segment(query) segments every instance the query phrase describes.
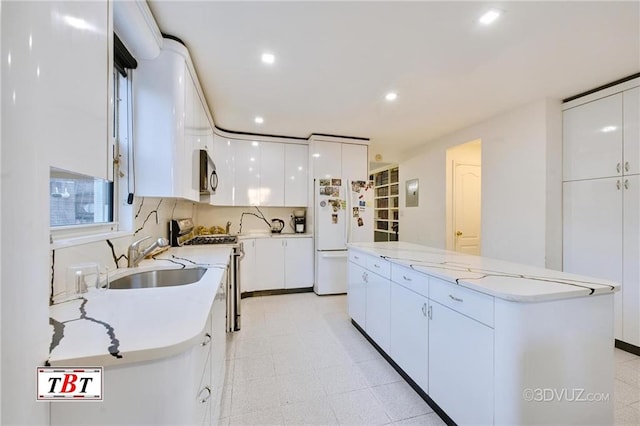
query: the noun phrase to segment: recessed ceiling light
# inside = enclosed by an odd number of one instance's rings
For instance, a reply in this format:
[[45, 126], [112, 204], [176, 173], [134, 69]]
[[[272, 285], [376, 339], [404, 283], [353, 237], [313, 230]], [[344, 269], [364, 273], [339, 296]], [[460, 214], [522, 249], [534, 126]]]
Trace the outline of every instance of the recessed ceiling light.
[[618, 129], [617, 128], [616, 126], [606, 126], [602, 128], [601, 131], [605, 133], [612, 132]]
[[397, 99], [397, 93], [393, 92], [390, 92], [385, 95], [385, 99], [388, 101], [393, 101]]
[[255, 123], [258, 124], [262, 124], [264, 121], [263, 117], [259, 116], [256, 116], [254, 120]]
[[263, 53], [261, 57], [262, 62], [266, 64], [273, 64], [275, 61], [275, 55], [271, 53]]
[[479, 18], [479, 22], [484, 25], [489, 25], [495, 21], [501, 14], [500, 10], [492, 9], [485, 13]]

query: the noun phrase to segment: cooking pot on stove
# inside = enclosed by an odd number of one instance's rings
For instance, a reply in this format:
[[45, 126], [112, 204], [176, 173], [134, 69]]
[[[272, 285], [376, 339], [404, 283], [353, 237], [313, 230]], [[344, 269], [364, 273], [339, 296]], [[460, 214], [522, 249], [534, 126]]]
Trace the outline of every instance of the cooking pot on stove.
[[279, 233], [284, 229], [284, 225], [285, 225], [284, 221], [280, 219], [275, 218], [271, 220], [271, 232], [274, 233]]

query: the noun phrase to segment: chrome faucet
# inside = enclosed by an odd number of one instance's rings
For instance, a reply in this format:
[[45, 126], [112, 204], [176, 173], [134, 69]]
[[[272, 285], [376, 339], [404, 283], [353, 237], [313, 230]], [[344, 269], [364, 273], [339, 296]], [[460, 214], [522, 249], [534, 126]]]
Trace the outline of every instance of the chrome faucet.
[[154, 250], [159, 247], [165, 247], [169, 245], [169, 241], [163, 238], [159, 238], [142, 251], [139, 250], [139, 245], [144, 241], [152, 237], [148, 236], [134, 242], [129, 246], [128, 251], [128, 267], [137, 267], [140, 261], [146, 256]]

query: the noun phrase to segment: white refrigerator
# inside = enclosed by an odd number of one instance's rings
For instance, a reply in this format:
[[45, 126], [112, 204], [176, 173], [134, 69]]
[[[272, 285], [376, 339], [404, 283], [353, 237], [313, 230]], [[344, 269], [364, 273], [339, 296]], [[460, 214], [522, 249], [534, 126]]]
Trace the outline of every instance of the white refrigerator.
[[348, 181], [337, 178], [329, 178], [314, 180], [314, 213], [315, 271], [314, 290], [317, 295], [342, 294], [347, 292], [347, 242], [366, 242], [373, 241], [373, 183], [369, 181]]

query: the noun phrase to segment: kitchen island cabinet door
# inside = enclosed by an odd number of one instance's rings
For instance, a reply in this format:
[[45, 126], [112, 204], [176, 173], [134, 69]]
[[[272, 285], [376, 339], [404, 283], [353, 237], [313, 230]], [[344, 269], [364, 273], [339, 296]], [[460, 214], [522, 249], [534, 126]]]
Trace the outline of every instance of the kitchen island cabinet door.
[[347, 293], [348, 303], [348, 311], [349, 315], [361, 328], [365, 328], [366, 324], [366, 283], [368, 272], [361, 266], [350, 261], [348, 264], [348, 289]]
[[494, 413], [494, 366], [494, 348], [493, 329], [436, 302], [431, 301], [431, 318], [429, 322], [428, 376], [429, 384], [429, 395], [458, 425], [474, 424], [493, 425]]
[[428, 309], [428, 299], [396, 283], [391, 283], [391, 303], [390, 310], [391, 314], [390, 335], [390, 357], [428, 394], [428, 351], [429, 325], [427, 313]]
[[284, 239], [285, 249], [284, 257], [285, 269], [284, 289], [295, 288], [304, 288], [313, 286], [313, 241], [311, 237], [306, 238], [288, 238]]
[[284, 266], [284, 248], [284, 239], [280, 238], [257, 238], [255, 241], [255, 259], [254, 290], [265, 290], [280, 289], [284, 288], [285, 275]]
[[368, 272], [367, 276], [366, 291], [366, 302], [365, 329], [368, 335], [387, 353], [389, 353], [390, 327], [390, 280], [382, 277], [374, 273]]

